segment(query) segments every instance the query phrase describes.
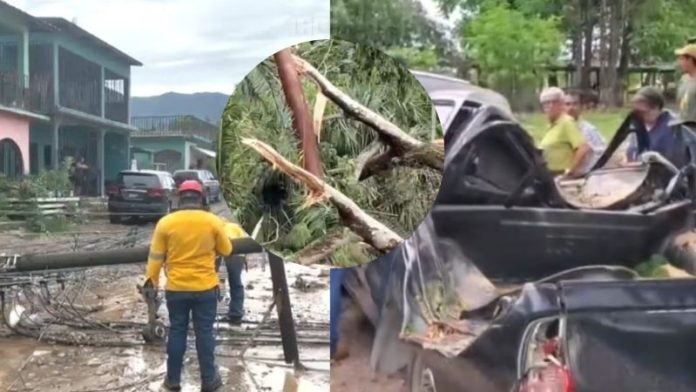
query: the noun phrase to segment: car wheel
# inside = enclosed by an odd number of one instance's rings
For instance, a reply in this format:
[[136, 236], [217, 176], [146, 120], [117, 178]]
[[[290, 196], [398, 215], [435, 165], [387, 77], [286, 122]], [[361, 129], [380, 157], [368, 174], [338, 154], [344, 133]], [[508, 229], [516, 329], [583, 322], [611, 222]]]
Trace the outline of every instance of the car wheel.
[[122, 221], [121, 217], [112, 213], [109, 216], [109, 222], [112, 224], [120, 224]]
[[414, 354], [409, 366], [408, 379], [408, 385], [407, 392], [437, 392], [434, 375], [431, 369], [428, 367], [423, 358], [423, 354], [421, 350], [417, 350]]

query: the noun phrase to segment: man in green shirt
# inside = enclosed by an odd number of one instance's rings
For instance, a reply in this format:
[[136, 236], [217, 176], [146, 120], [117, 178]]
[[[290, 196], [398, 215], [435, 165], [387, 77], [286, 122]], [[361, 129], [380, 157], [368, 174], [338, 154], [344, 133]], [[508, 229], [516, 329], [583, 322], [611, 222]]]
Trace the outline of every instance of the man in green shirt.
[[549, 170], [555, 175], [564, 175], [570, 177], [582, 176], [583, 163], [587, 155], [591, 153], [591, 149], [584, 137], [578, 125], [571, 116], [566, 113], [563, 90], [557, 87], [552, 87], [544, 90], [540, 96], [540, 102], [549, 121], [550, 125], [539, 145], [543, 152]]
[[679, 83], [677, 94], [677, 103], [681, 120], [688, 121], [692, 121], [696, 122], [696, 44], [689, 44], [682, 48], [675, 51], [675, 53], [678, 57], [678, 62], [680, 67], [684, 74]]

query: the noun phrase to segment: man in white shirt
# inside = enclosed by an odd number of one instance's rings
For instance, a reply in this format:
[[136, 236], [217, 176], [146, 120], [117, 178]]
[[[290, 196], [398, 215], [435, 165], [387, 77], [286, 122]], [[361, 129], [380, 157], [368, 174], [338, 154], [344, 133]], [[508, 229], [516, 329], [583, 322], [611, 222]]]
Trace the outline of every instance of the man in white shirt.
[[581, 117], [584, 105], [578, 92], [568, 92], [565, 97], [565, 102], [568, 114], [575, 119], [584, 137], [592, 152], [585, 157], [580, 170], [582, 174], [588, 173], [603, 154], [606, 148], [606, 142], [595, 126], [584, 120]]

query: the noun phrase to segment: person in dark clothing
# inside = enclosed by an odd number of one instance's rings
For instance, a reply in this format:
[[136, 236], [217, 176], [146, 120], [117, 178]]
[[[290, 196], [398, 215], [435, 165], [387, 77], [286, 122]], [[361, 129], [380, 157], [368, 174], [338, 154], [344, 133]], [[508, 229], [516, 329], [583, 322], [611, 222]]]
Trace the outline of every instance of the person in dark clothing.
[[635, 136], [631, 137], [627, 151], [627, 158], [629, 162], [638, 160], [641, 153], [645, 151], [654, 151], [659, 153], [666, 158], [671, 160], [677, 146], [678, 141], [674, 132], [670, 125], [675, 116], [668, 111], [664, 109], [664, 99], [660, 91], [653, 87], [644, 87], [639, 90], [632, 99], [633, 109], [632, 115], [635, 119], [631, 126], [646, 132], [636, 132], [636, 134], [647, 134], [647, 138], [640, 144]]
[[84, 157], [80, 156], [75, 160], [71, 166], [71, 177], [73, 182], [74, 188], [74, 192], [76, 196], [83, 196], [84, 191], [87, 184], [87, 178], [89, 167], [86, 163]]
[[345, 347], [339, 347], [339, 340], [340, 318], [342, 311], [342, 288], [346, 273], [346, 269], [342, 268], [332, 268], [330, 271], [330, 355], [331, 359], [339, 360], [348, 355]]

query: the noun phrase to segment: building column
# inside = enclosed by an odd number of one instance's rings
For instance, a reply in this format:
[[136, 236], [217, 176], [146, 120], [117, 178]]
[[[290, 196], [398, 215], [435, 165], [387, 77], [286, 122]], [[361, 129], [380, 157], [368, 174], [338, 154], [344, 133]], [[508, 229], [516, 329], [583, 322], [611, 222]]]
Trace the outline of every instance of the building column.
[[59, 169], [60, 165], [59, 152], [60, 151], [59, 146], [59, 135], [60, 121], [52, 121], [52, 141], [53, 139], [52, 148], [52, 154], [51, 159], [52, 157], [51, 167], [54, 169]]
[[183, 170], [188, 170], [190, 166], [190, 161], [191, 149], [192, 143], [188, 142], [184, 142], [184, 165]]
[[53, 43], [53, 62], [53, 72], [52, 70], [53, 82], [52, 86], [53, 88], [53, 106], [60, 106], [59, 81], [60, 68], [59, 65], [59, 47], [57, 43]]
[[97, 154], [97, 163], [99, 172], [98, 187], [99, 196], [104, 196], [104, 190], [105, 172], [104, 174], [105, 166], [105, 150], [105, 144], [104, 142], [106, 130], [104, 129], [98, 129]]
[[29, 39], [28, 30], [24, 30], [20, 35], [20, 40], [18, 46], [18, 68], [21, 79], [22, 88], [27, 89], [29, 86]]
[[105, 69], [102, 65], [101, 67], [100, 82], [100, 89], [101, 115], [102, 118], [105, 118]]
[[130, 126], [131, 122], [131, 114], [130, 93], [130, 76], [129, 78], [125, 78], [125, 82], [124, 91], [126, 103], [126, 112], [127, 122]]

